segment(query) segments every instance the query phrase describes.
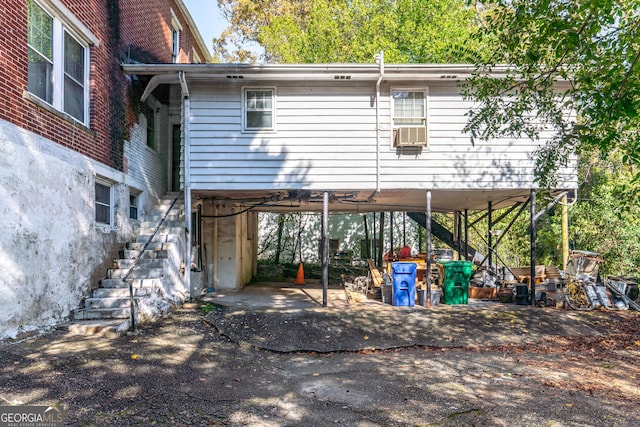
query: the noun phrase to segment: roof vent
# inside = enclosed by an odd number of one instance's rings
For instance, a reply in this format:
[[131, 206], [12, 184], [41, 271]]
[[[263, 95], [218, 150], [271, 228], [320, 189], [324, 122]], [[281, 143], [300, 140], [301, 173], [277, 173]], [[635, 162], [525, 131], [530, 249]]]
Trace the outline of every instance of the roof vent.
[[226, 77], [229, 79], [242, 79], [245, 77], [242, 75], [227, 75]]
[[448, 75], [444, 74], [439, 77], [442, 79], [456, 79], [457, 77], [457, 75], [449, 74]]
[[350, 80], [351, 78], [351, 76], [349, 75], [335, 75], [334, 78], [336, 80]]

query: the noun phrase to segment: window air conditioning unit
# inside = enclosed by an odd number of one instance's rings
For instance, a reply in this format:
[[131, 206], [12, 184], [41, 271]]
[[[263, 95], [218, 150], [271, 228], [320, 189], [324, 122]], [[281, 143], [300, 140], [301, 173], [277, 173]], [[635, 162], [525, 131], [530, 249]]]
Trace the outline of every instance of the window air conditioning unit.
[[424, 147], [427, 145], [426, 132], [426, 126], [420, 126], [418, 127], [405, 127], [395, 128], [393, 132], [394, 142], [394, 147]]

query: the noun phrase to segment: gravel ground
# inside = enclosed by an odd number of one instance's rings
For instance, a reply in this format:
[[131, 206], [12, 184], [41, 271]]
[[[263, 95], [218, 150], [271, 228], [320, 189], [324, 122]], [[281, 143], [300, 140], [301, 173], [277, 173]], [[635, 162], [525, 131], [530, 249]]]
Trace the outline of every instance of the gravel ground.
[[388, 306], [377, 314], [359, 309], [251, 310], [189, 303], [166, 318], [143, 327], [137, 334], [114, 338], [74, 335], [62, 328], [28, 340], [0, 343], [0, 405], [63, 405], [68, 426], [336, 426], [640, 426], [640, 315], [630, 312], [597, 312], [583, 313], [541, 309], [395, 311]]

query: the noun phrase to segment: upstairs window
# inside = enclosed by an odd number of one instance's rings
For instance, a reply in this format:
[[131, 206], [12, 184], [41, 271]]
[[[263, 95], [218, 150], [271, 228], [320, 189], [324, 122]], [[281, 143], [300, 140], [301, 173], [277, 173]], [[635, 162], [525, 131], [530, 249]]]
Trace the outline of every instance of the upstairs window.
[[394, 127], [413, 126], [426, 126], [426, 98], [424, 90], [417, 91], [405, 90], [394, 90], [393, 93], [393, 123]]
[[275, 90], [270, 88], [248, 88], [243, 91], [244, 97], [244, 130], [250, 131], [269, 130], [275, 130], [274, 115], [274, 96]]
[[28, 0], [28, 92], [58, 110], [62, 111], [81, 123], [86, 125], [88, 121], [88, 107], [89, 49], [87, 44], [79, 40], [63, 22], [33, 0]]
[[173, 63], [177, 63], [178, 61], [179, 56], [180, 38], [180, 33], [178, 29], [174, 28], [172, 28], [172, 58], [171, 62]]
[[393, 101], [392, 106], [393, 110], [392, 114], [393, 126], [393, 147], [427, 147], [427, 89], [418, 90], [398, 89], [392, 91], [392, 95]]
[[171, 9], [171, 26], [172, 30], [171, 35], [171, 63], [179, 63], [180, 43], [180, 33], [182, 30], [182, 26], [173, 9]]

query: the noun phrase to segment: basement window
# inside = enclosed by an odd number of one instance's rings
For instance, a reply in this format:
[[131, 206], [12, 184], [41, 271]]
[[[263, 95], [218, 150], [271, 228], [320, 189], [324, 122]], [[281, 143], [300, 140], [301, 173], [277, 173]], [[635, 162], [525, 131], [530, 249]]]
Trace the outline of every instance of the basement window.
[[138, 220], [138, 196], [130, 193], [129, 200], [129, 215], [130, 219]]
[[112, 188], [110, 185], [96, 181], [95, 186], [95, 217], [96, 223], [100, 224], [111, 225], [113, 222], [112, 217], [113, 209], [112, 200], [113, 202], [112, 192]]

